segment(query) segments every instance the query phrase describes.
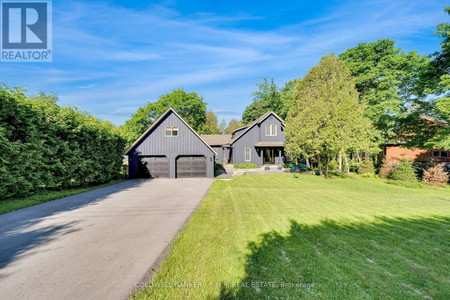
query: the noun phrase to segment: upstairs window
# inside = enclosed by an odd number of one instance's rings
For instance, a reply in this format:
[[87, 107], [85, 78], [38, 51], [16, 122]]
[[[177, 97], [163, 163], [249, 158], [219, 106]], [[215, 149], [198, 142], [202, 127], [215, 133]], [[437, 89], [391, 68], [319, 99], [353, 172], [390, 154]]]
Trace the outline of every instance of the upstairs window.
[[168, 137], [177, 137], [178, 135], [178, 127], [166, 127], [165, 130], [165, 136]]
[[267, 136], [276, 136], [277, 134], [277, 125], [273, 125], [273, 124], [271, 125], [266, 125], [265, 130], [266, 137]]

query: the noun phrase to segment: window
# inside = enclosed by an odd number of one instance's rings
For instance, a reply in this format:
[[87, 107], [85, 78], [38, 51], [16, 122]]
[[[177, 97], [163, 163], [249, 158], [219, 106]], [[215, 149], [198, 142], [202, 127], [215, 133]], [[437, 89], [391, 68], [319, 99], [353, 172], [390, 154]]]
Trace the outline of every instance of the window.
[[178, 127], [166, 127], [165, 130], [165, 136], [168, 137], [177, 137], [178, 135]]
[[266, 125], [265, 131], [266, 136], [276, 136], [277, 134], [277, 125], [273, 125], [274, 124], [270, 125]]
[[251, 161], [251, 149], [247, 147], [245, 149], [245, 161]]
[[448, 152], [446, 151], [433, 151], [433, 157], [437, 157], [446, 158], [448, 157]]

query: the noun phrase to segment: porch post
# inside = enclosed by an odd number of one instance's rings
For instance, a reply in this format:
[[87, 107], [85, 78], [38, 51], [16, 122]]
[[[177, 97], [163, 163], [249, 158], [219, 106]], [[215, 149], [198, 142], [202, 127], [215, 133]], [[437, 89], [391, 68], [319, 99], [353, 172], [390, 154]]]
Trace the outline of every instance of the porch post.
[[227, 147], [223, 146], [222, 147], [222, 163], [224, 164], [228, 164], [228, 162], [226, 156]]

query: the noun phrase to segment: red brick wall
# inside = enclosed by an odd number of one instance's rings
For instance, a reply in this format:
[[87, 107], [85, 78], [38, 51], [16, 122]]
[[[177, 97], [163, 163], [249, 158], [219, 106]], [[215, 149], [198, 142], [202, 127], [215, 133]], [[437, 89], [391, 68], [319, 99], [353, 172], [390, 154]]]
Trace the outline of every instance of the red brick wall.
[[[432, 157], [432, 152], [428, 150], [419, 149], [415, 148], [411, 148], [401, 147], [397, 145], [385, 145], [385, 156], [388, 161], [392, 163], [398, 163], [402, 158], [406, 158], [412, 161], [418, 161], [422, 162], [426, 161]], [[433, 158], [437, 161], [450, 162], [450, 158]]]

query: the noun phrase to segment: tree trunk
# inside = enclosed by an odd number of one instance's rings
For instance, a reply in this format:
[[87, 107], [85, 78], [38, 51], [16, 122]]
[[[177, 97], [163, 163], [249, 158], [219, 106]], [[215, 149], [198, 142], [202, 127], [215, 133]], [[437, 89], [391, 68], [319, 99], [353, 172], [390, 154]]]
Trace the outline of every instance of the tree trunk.
[[321, 175], [323, 175], [321, 161], [321, 157], [319, 153], [317, 156], [318, 163], [319, 175], [323, 176]]
[[342, 152], [339, 152], [338, 160], [339, 164], [338, 170], [340, 171], [338, 172], [342, 172]]
[[349, 173], [349, 165], [347, 157], [347, 156], [344, 152], [345, 167], [345, 171], [343, 172]]
[[308, 157], [305, 158], [307, 168], [310, 169], [310, 162]]
[[358, 149], [356, 152], [357, 156], [357, 162], [360, 163], [361, 163], [361, 160]]
[[328, 156], [327, 155], [326, 160], [325, 173], [325, 177], [328, 178], [329, 178], [329, 169], [330, 157]]

